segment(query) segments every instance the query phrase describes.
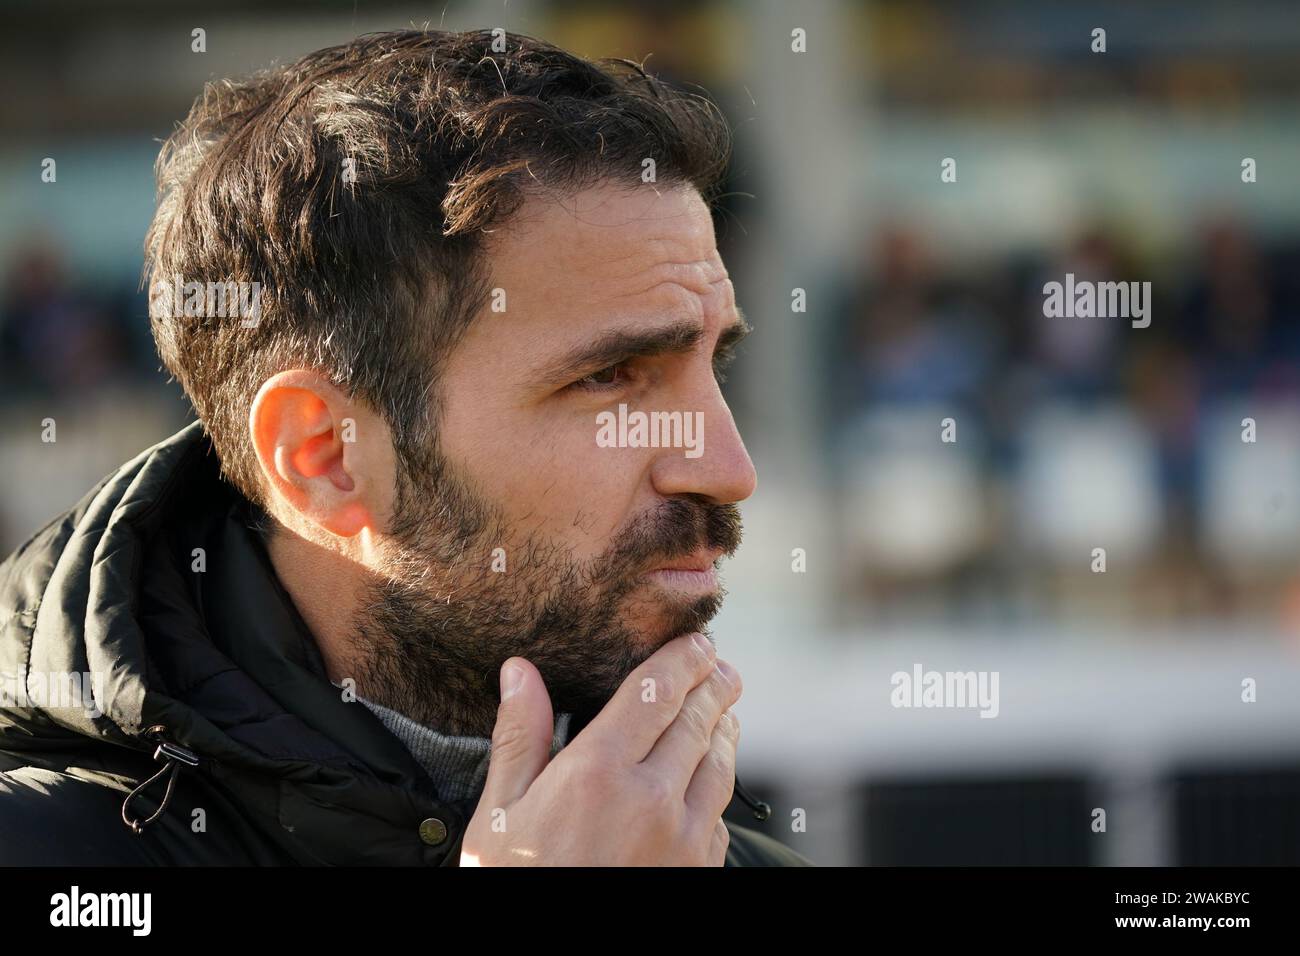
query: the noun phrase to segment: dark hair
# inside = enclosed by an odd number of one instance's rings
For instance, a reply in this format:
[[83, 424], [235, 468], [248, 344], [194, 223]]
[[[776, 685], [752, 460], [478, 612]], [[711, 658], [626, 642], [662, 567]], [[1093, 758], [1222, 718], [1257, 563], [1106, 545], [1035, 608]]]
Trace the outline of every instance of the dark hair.
[[[491, 295], [481, 229], [504, 223], [529, 194], [583, 188], [605, 179], [640, 184], [644, 159], [653, 159], [658, 183], [694, 186], [708, 204], [714, 201], [731, 154], [731, 132], [717, 108], [704, 97], [675, 90], [626, 59], [587, 61], [533, 37], [487, 32], [408, 31], [368, 35], [243, 80], [210, 83], [162, 149], [156, 165], [160, 201], [147, 237], [144, 282], [150, 289], [150, 322], [162, 361], [186, 392], [212, 440], [226, 476], [250, 500], [263, 504], [263, 490], [246, 427], [251, 400], [264, 380], [284, 368], [311, 367], [375, 409], [389, 423], [401, 469], [410, 474], [436, 448], [437, 374], [444, 358]], [[260, 313], [256, 323], [184, 312], [174, 295], [176, 277], [187, 283], [260, 283]]]

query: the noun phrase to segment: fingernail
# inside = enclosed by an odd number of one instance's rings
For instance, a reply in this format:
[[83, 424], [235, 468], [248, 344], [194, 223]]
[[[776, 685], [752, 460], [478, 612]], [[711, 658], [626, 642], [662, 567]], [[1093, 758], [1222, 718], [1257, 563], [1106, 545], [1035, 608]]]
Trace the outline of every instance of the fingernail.
[[521, 667], [512, 663], [508, 663], [502, 667], [500, 685], [502, 701], [509, 699], [519, 690], [523, 682], [524, 673]]
[[723, 659], [719, 658], [716, 662], [716, 666], [727, 680], [731, 683], [735, 685], [738, 674], [735, 668]]
[[711, 654], [715, 651], [712, 642], [702, 634], [698, 632], [692, 635], [697, 646], [707, 654]]

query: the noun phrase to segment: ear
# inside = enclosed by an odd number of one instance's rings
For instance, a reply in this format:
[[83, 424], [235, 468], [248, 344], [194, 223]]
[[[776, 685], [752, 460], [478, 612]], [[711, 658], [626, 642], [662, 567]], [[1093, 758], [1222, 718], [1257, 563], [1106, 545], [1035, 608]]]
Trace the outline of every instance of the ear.
[[249, 434], [269, 495], [275, 504], [335, 537], [350, 538], [366, 530], [378, 531], [378, 517], [385, 513], [385, 489], [392, 487], [392, 459], [386, 428], [376, 414], [354, 402], [319, 373], [305, 370], [279, 372], [261, 386], [250, 408]]

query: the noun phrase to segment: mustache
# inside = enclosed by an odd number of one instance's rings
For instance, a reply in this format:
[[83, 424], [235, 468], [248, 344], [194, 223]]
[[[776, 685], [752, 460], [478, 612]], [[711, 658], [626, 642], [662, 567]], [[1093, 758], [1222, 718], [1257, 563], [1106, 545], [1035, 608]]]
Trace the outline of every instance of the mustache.
[[670, 560], [687, 556], [701, 549], [718, 550], [729, 558], [739, 546], [743, 533], [741, 515], [736, 505], [715, 503], [700, 495], [688, 494], [667, 500], [657, 508], [639, 515], [619, 533], [599, 564], [602, 568], [601, 578], [619, 579], [634, 573], [656, 559]]

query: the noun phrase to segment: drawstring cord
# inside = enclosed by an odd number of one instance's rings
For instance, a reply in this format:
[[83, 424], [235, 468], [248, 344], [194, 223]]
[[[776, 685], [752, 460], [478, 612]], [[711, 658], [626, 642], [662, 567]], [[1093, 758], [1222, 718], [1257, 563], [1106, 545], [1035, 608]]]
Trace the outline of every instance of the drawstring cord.
[[[130, 792], [122, 806], [122, 821], [138, 836], [165, 812], [169, 805], [181, 766], [198, 767], [199, 757], [190, 750], [165, 740], [166, 726], [154, 725], [145, 731], [144, 736], [152, 738], [158, 745], [154, 753], [154, 760], [165, 763], [162, 768]], [[156, 811], [146, 818], [131, 818], [130, 805], [165, 775], [167, 782], [163, 797]], [[770, 804], [755, 797], [745, 788], [737, 773], [734, 777], [736, 794], [749, 807], [758, 821], [765, 821], [770, 817], [772, 809]]]
[[[158, 745], [154, 753], [154, 761], [161, 761], [165, 764], [159, 771], [139, 785], [127, 796], [122, 806], [122, 821], [137, 835], [142, 834], [145, 828], [158, 819], [166, 810], [172, 797], [176, 780], [182, 765], [197, 767], [200, 759], [192, 751], [165, 740], [166, 727], [156, 724], [145, 731], [144, 736], [152, 738]], [[146, 818], [131, 818], [129, 808], [131, 803], [165, 775], [168, 779], [164, 794], [156, 811]]]
[[764, 821], [770, 817], [772, 809], [769, 804], [754, 797], [744, 788], [737, 774], [735, 780], [735, 790], [740, 799], [751, 808], [757, 820]]

